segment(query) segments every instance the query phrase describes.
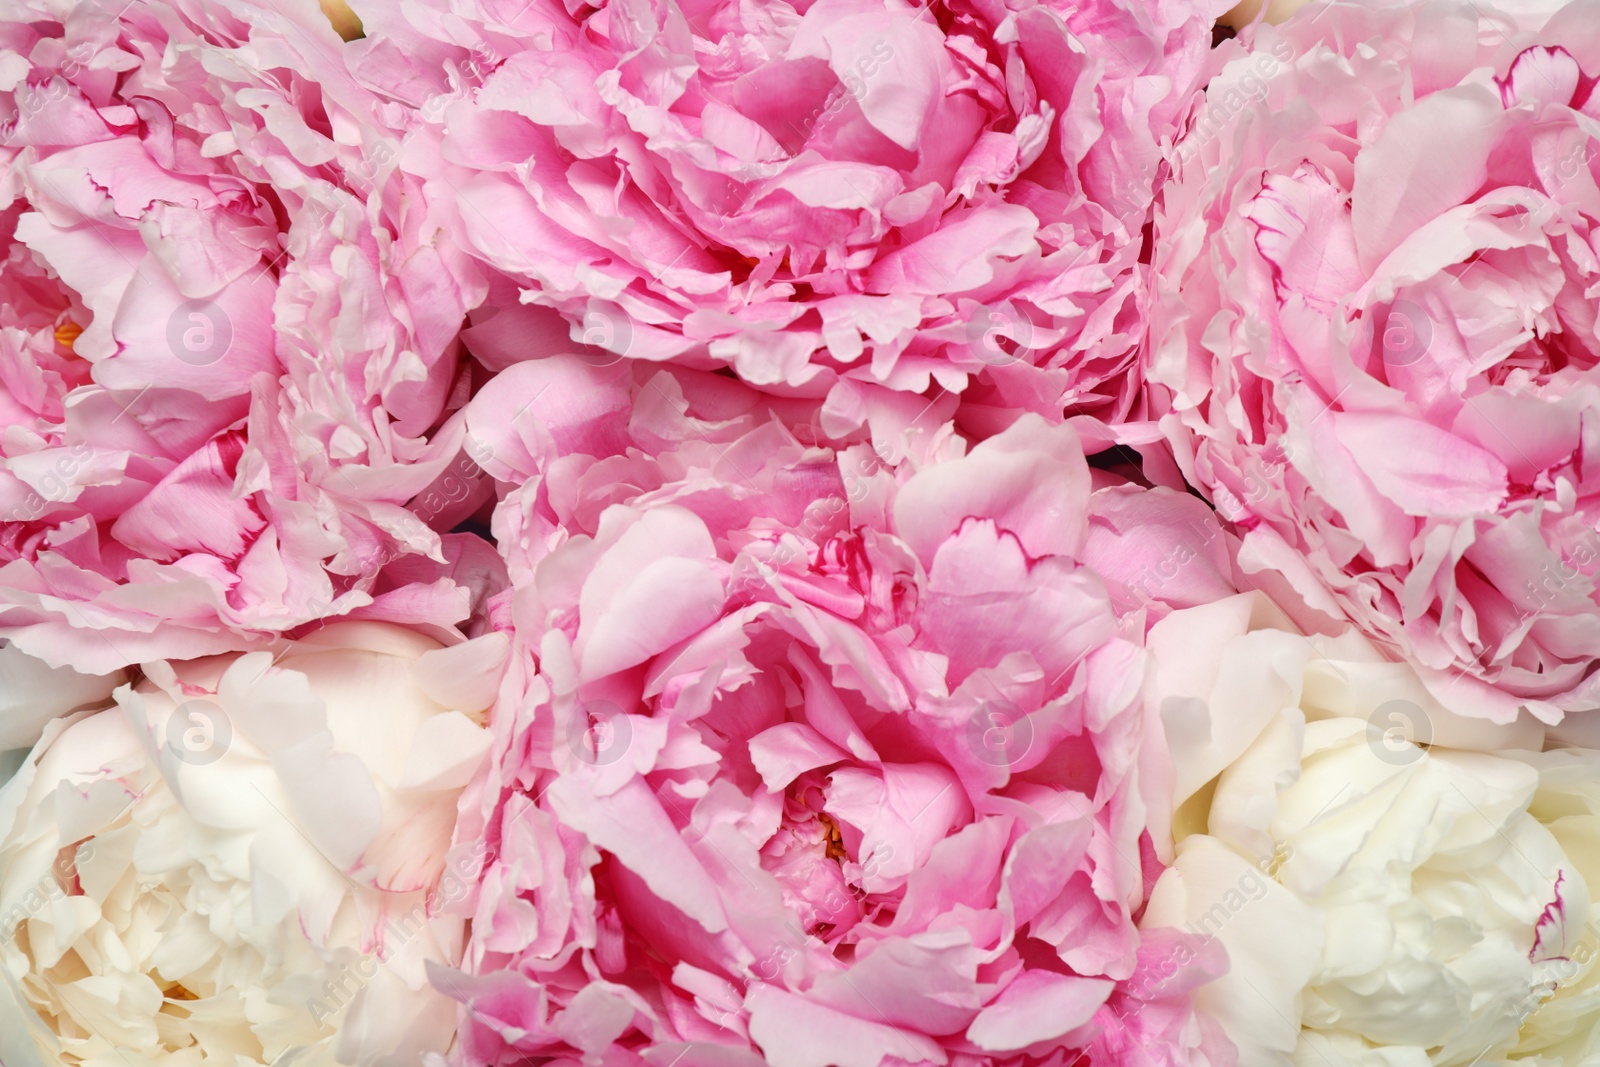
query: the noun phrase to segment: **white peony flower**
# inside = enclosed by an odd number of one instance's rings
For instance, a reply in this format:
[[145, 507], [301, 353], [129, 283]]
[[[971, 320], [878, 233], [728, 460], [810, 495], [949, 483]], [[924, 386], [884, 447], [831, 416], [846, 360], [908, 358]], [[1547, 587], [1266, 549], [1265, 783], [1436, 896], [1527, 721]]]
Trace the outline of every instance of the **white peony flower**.
[[1261, 596], [1247, 595], [1174, 614], [1154, 627], [1148, 640], [1157, 665], [1150, 697], [1167, 727], [1176, 790], [1172, 802], [1175, 855], [1153, 894], [1144, 924], [1180, 926], [1220, 941], [1230, 954], [1230, 973], [1198, 993], [1198, 1007], [1220, 1021], [1249, 1067], [1492, 1067], [1583, 1067], [1600, 1062], [1595, 957], [1600, 944], [1590, 888], [1600, 884], [1600, 753], [1580, 748], [1545, 752], [1545, 729], [1529, 717], [1504, 727], [1460, 716], [1433, 698], [1409, 666], [1388, 662], [1359, 634], [1304, 637]]
[[[497, 634], [447, 648], [401, 627], [343, 622], [270, 652], [144, 665], [144, 680], [115, 690], [115, 706], [56, 719], [0, 797], [0, 958], [14, 1001], [0, 1010], [0, 1058], [10, 1067], [33, 1062], [96, 1065], [403, 1065], [448, 1048], [454, 1033], [454, 1004], [428, 986], [426, 963], [457, 964], [464, 924], [444, 908], [465, 893], [477, 856], [448, 855], [460, 793], [488, 750], [483, 710], [491, 703], [507, 645]], [[36, 1055], [14, 1025], [24, 1017]]]

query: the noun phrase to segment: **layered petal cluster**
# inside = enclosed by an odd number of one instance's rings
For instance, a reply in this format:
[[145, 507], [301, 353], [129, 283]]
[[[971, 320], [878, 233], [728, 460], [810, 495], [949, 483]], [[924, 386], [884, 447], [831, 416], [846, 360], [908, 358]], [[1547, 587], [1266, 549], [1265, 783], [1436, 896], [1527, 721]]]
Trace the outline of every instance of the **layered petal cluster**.
[[462, 240], [482, 259], [520, 282], [522, 304], [495, 331], [517, 321], [625, 357], [732, 370], [753, 384], [849, 404], [860, 382], [913, 392], [965, 390], [991, 432], [1029, 409], [1057, 419], [1065, 406], [1119, 420], [1138, 392], [1125, 380], [1145, 319], [1145, 232], [1164, 151], [1203, 77], [1214, 19], [1226, 5], [1187, 0], [993, 3], [842, 0], [770, 5], [620, 0], [595, 8], [541, 0], [427, 0], [395, 10], [362, 9], [370, 33], [357, 73], [421, 116], [401, 165], [458, 196]]
[[425, 964], [457, 962], [465, 931], [443, 908], [466, 895], [470, 856], [447, 859], [460, 791], [477, 771], [491, 740], [483, 722], [506, 641], [495, 635], [447, 648], [400, 627], [341, 622], [275, 651], [146, 664], [143, 681], [116, 689], [114, 706], [54, 720], [18, 774], [0, 792], [0, 956], [8, 983], [28, 1012], [26, 1030], [6, 1020], [3, 1049], [9, 1064], [45, 1063], [190, 1062], [418, 1065], [424, 1053], [447, 1050], [454, 1036], [454, 1005], [428, 984]]
[[[346, 73], [342, 43], [313, 4], [185, 3], [67, 4], [15, 3], [0, 23], [0, 527], [0, 632], [33, 656], [98, 674], [147, 658], [198, 656], [241, 646], [241, 640], [371, 604], [376, 567], [389, 557], [417, 552], [444, 559], [438, 536], [403, 507], [443, 472], [461, 446], [458, 408], [467, 394], [455, 342], [465, 309], [483, 296], [479, 267], [451, 253], [416, 183], [393, 171], [397, 136], [373, 119], [381, 102]], [[441, 601], [430, 614], [449, 623], [466, 613]]]
[[1560, 740], [1531, 719], [1497, 726], [1434, 699], [1412, 668], [1388, 661], [1358, 632], [1305, 638], [1263, 597], [1243, 596], [1172, 614], [1152, 629], [1149, 645], [1158, 665], [1148, 699], [1166, 722], [1177, 784], [1176, 861], [1156, 885], [1147, 916], [1227, 949], [1229, 973], [1197, 994], [1197, 1009], [1219, 1021], [1239, 1048], [1240, 1062], [1301, 1067], [1330, 1062], [1365, 1067], [1461, 1067], [1482, 1062], [1577, 1067], [1600, 1054], [1600, 923], [1593, 894], [1600, 883], [1600, 750], [1545, 746]]
[[1393, 652], [1414, 659], [1440, 697], [1505, 722], [1525, 703], [1548, 721], [1596, 702], [1595, 660], [1600, 648], [1600, 484], [1594, 411], [1600, 403], [1600, 273], [1599, 96], [1590, 91], [1600, 73], [1599, 6], [1580, 0], [1551, 15], [1539, 5], [1361, 3], [1306, 6], [1277, 28], [1265, 26], [1207, 89], [1207, 101], [1176, 151], [1180, 162], [1156, 226], [1158, 297], [1147, 351], [1163, 428], [1185, 473], [1241, 531], [1246, 570], [1281, 573], [1327, 622], [1349, 618]]
[[523, 365], [501, 375], [474, 400], [467, 417], [482, 461], [510, 489], [494, 523], [517, 587], [495, 606], [516, 647], [496, 705], [492, 764], [464, 803], [460, 839], [489, 843], [462, 972], [437, 971], [438, 986], [465, 1002], [457, 1063], [510, 1065], [527, 1061], [779, 1065], [1116, 1063], [1141, 1053], [1160, 1065], [1232, 1063], [1231, 1048], [1189, 1011], [1188, 992], [1223, 969], [1222, 955], [1197, 946], [1191, 965], [1153, 977], [1151, 965], [1189, 935], [1135, 926], [1158, 866], [1146, 823], [1151, 766], [1162, 743], [1140, 700], [1144, 660], [1140, 611], [1120, 620], [1101, 579], [1084, 563], [1097, 491], [1072, 429], [1030, 417], [971, 449], [946, 427], [896, 464], [862, 444], [838, 451], [804, 445], [766, 408], [752, 412], [723, 376], [660, 372], [634, 388], [631, 366], [596, 368], [575, 357]]

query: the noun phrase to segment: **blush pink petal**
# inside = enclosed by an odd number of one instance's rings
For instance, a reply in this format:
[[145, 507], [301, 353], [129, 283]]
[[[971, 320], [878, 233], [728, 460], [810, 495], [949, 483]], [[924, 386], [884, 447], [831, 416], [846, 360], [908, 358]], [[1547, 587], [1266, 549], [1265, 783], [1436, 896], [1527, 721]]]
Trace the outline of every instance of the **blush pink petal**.
[[1033, 1044], [1056, 1038], [1090, 1021], [1115, 984], [1104, 980], [1041, 972], [1032, 972], [1011, 983], [1000, 997], [973, 1021], [967, 1033], [975, 1044], [989, 1052], [1017, 1051]]

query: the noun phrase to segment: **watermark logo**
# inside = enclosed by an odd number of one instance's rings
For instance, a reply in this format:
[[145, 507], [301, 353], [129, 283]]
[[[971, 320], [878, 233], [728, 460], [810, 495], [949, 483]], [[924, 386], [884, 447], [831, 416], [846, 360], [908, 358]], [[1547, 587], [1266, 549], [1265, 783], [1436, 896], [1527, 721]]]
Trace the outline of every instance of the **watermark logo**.
[[232, 739], [231, 723], [225, 712], [209, 700], [192, 700], [181, 704], [167, 720], [165, 732], [166, 747], [180, 761], [193, 766], [205, 766], [219, 761], [227, 751]]
[[1382, 326], [1381, 341], [1384, 364], [1391, 367], [1404, 367], [1415, 363], [1427, 354], [1433, 339], [1433, 321], [1422, 308], [1413, 302], [1402, 298], [1394, 301]]
[[633, 343], [633, 324], [631, 318], [618, 307], [592, 307], [584, 313], [582, 319], [572, 324], [571, 339], [587, 347], [587, 351], [579, 354], [587, 365], [599, 368], [615, 365], [626, 356]]
[[978, 305], [967, 318], [966, 335], [968, 346], [979, 360], [991, 366], [1002, 366], [1025, 360], [1032, 351], [1034, 328], [1032, 321], [1008, 299], [991, 305]]
[[202, 367], [214, 364], [226, 356], [233, 342], [233, 326], [227, 314], [211, 300], [197, 299], [183, 302], [169, 316], [167, 327], [167, 339], [170, 350], [177, 359], [191, 366]]
[[1368, 718], [1368, 746], [1381, 761], [1394, 766], [1406, 766], [1422, 758], [1424, 751], [1422, 747], [1430, 743], [1432, 738], [1431, 720], [1424, 710], [1414, 702], [1403, 699], [1394, 699], [1381, 704]]
[[1032, 721], [1028, 714], [1009, 701], [996, 700], [982, 703], [967, 720], [965, 732], [968, 748], [978, 760], [992, 766], [1012, 767], [1024, 759], [1032, 748], [1035, 734]]
[[623, 758], [629, 749], [632, 739], [631, 717], [616, 705], [604, 700], [592, 700], [580, 704], [573, 728], [568, 732], [567, 745], [573, 756], [581, 763], [597, 767], [608, 766]]

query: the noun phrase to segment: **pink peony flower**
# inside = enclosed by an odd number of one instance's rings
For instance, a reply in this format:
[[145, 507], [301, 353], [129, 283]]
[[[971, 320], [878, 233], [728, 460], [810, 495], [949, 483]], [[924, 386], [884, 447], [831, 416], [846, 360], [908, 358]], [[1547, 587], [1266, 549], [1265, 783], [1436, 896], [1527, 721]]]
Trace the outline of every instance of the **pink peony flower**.
[[1124, 635], [1101, 580], [1077, 560], [1089, 537], [1093, 482], [1072, 429], [1030, 416], [971, 450], [945, 423], [896, 464], [861, 443], [838, 451], [804, 445], [743, 388], [718, 375], [606, 367], [566, 356], [518, 365], [488, 384], [467, 409], [476, 455], [510, 490], [493, 519], [517, 589], [496, 600], [497, 620], [516, 642], [494, 715], [491, 767], [464, 799], [458, 848], [488, 842], [462, 973], [435, 968], [435, 984], [464, 1003], [459, 1064], [614, 1062], [695, 1065], [1059, 1064], [1124, 1062], [1135, 1046], [1162, 1065], [1232, 1063], [1230, 1046], [1189, 1011], [1188, 991], [1224, 969], [1218, 953], [1198, 950], [1187, 967], [1155, 972], [1176, 932], [1140, 933], [1135, 922], [1158, 867], [1146, 823], [1145, 774], [1160, 742], [1140, 702], [1144, 652]]
[[781, 392], [830, 397], [830, 416], [848, 425], [862, 387], [965, 391], [987, 433], [1031, 409], [1057, 419], [1067, 404], [1116, 421], [1133, 401], [1124, 379], [1144, 324], [1143, 236], [1163, 150], [1199, 83], [1220, 2], [971, 4], [967, 1], [837, 0], [767, 7], [626, 0], [595, 6], [509, 0], [432, 1], [361, 13], [372, 33], [356, 71], [427, 119], [401, 158], [438, 195], [457, 195], [465, 243], [523, 287], [494, 308], [507, 317], [492, 332], [567, 336], [618, 356], [734, 370], [743, 380]]
[[[484, 295], [480, 268], [453, 255], [415, 182], [394, 173], [395, 134], [372, 120], [378, 101], [345, 73], [341, 43], [314, 6], [151, 4], [61, 6], [28, 0], [0, 22], [0, 476], [0, 633], [40, 659], [99, 674], [145, 658], [188, 657], [239, 647], [249, 638], [370, 605], [376, 565], [396, 553], [444, 557], [438, 536], [404, 507], [455, 460], [462, 439], [458, 409], [468, 393], [455, 339], [465, 310]], [[434, 589], [432, 608], [408, 615], [447, 623], [466, 614], [466, 597], [447, 583]]]
[[1310, 5], [1276, 29], [1267, 25], [1215, 81], [1177, 153], [1182, 161], [1157, 221], [1158, 308], [1153, 312], [1148, 375], [1167, 396], [1162, 425], [1186, 474], [1242, 532], [1241, 565], [1250, 572], [1281, 575], [1326, 626], [1347, 616], [1392, 652], [1414, 659], [1435, 691], [1503, 723], [1524, 703], [1546, 721], [1600, 702], [1594, 666], [1600, 647], [1600, 482], [1594, 413], [1600, 401], [1596, 153], [1600, 43], [1592, 31], [1600, 6], [1579, 1], [1551, 16], [1535, 7], [1360, 4]]

